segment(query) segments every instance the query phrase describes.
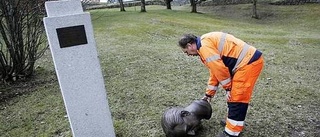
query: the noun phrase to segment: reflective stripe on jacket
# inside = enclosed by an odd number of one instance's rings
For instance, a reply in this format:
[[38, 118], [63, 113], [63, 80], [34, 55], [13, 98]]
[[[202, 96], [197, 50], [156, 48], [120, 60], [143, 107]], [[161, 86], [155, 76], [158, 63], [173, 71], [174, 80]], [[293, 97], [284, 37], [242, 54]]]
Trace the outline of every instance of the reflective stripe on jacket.
[[212, 32], [203, 35], [197, 39], [196, 45], [197, 43], [198, 52], [203, 63], [208, 67], [210, 75], [208, 82], [208, 85], [206, 94], [213, 96], [218, 88], [219, 82], [224, 89], [231, 89], [231, 82], [233, 74], [236, 72], [237, 68], [240, 68], [253, 61], [252, 58], [255, 59], [256, 57], [253, 58], [254, 54], [260, 58], [261, 52], [257, 52], [256, 48], [247, 44], [243, 41], [229, 34], [221, 32]]

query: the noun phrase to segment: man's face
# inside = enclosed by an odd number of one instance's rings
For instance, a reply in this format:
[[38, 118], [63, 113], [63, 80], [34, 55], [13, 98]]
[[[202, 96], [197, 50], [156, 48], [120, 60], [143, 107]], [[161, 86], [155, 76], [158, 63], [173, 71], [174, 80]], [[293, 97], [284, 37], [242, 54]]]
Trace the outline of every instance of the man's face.
[[188, 56], [192, 55], [190, 56], [198, 56], [199, 55], [197, 51], [196, 44], [195, 43], [193, 44], [188, 43], [186, 47], [187, 48], [182, 48], [182, 51], [188, 55]]

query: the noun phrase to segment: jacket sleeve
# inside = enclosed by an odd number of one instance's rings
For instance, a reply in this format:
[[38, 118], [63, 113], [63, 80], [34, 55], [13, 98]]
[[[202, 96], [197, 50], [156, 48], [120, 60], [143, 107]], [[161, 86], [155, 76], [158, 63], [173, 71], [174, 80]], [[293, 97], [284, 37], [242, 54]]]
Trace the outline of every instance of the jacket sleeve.
[[[215, 77], [219, 82], [222, 86], [223, 88], [227, 90], [231, 89], [231, 77], [228, 68], [226, 67], [221, 59], [219, 59], [215, 61], [206, 62], [207, 65], [206, 65], [209, 69], [210, 72], [212, 76], [209, 77]], [[214, 81], [215, 80], [212, 80], [212, 84]], [[214, 78], [209, 78], [212, 79]], [[210, 84], [210, 81], [209, 82]]]
[[209, 69], [210, 76], [208, 81], [208, 85], [206, 91], [206, 95], [209, 96], [213, 97], [215, 95], [217, 88], [218, 90], [219, 83], [215, 76], [212, 74], [210, 70]]

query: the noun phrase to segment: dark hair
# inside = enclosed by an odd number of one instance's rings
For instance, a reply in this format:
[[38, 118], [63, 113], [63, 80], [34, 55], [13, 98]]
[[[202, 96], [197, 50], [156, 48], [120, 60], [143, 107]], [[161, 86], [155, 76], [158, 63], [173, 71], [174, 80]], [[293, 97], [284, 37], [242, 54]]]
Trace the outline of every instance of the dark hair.
[[178, 43], [180, 47], [184, 49], [184, 47], [185, 49], [188, 43], [192, 44], [192, 43], [196, 42], [197, 37], [195, 35], [191, 34], [186, 34], [182, 36]]

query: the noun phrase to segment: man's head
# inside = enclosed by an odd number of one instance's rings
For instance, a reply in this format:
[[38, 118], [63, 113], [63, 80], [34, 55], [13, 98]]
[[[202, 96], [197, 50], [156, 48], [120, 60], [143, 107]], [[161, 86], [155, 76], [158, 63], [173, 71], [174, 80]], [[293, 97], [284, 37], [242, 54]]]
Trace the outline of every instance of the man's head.
[[187, 34], [183, 35], [180, 39], [178, 43], [183, 52], [187, 54], [188, 55], [197, 56], [199, 55], [197, 49], [196, 43], [197, 37], [195, 35], [191, 34]]

